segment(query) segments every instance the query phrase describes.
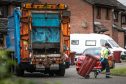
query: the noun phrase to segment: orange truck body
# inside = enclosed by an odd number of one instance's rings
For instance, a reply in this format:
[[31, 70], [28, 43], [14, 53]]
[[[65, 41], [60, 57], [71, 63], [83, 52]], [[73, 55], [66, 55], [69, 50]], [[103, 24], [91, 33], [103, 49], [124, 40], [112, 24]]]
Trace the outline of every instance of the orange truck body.
[[[70, 11], [68, 11], [68, 7], [64, 4], [44, 4], [38, 3], [40, 4], [32, 3], [26, 3], [22, 5], [21, 9], [20, 28], [20, 62], [17, 70], [17, 74], [20, 75], [22, 74], [20, 74], [22, 69], [22, 71], [26, 70], [30, 72], [39, 71], [43, 72], [44, 73], [49, 73], [49, 75], [55, 74], [59, 75], [64, 76], [65, 72], [64, 65], [65, 60], [64, 59], [64, 53], [68, 55], [69, 57], [70, 51]], [[53, 44], [52, 40], [50, 45], [50, 41], [48, 42], [45, 41], [49, 39], [54, 39], [55, 39], [56, 34], [55, 31], [58, 31], [59, 36], [56, 37], [56, 38], [60, 39], [54, 43]], [[53, 29], [54, 26], [57, 26], [54, 28], [59, 29], [52, 32], [50, 33], [54, 33], [55, 36], [53, 37], [47, 35], [51, 30], [49, 28]], [[48, 36], [43, 42], [41, 42], [43, 36], [43, 35]], [[57, 21], [58, 19], [58, 26], [54, 23], [53, 25], [53, 22]], [[38, 39], [39, 37], [38, 43], [35, 41], [33, 44], [33, 40]], [[34, 36], [36, 32], [40, 35], [41, 36]], [[43, 32], [44, 29], [46, 33], [44, 34], [42, 34]], [[48, 24], [50, 24], [53, 26], [48, 26]], [[39, 29], [41, 30], [37, 30], [37, 28]], [[55, 15], [54, 17], [52, 16]], [[39, 22], [42, 21], [44, 22]], [[51, 23], [49, 22], [52, 21]], [[58, 14], [58, 18], [57, 16]], [[34, 21], [35, 19], [36, 21]], [[37, 23], [35, 22], [37, 21]], [[46, 22], [47, 20], [47, 24]], [[34, 30], [35, 32], [33, 32]], [[56, 49], [56, 53], [55, 51]], [[58, 70], [58, 74], [57, 72]], [[49, 31], [46, 31], [47, 30]]]

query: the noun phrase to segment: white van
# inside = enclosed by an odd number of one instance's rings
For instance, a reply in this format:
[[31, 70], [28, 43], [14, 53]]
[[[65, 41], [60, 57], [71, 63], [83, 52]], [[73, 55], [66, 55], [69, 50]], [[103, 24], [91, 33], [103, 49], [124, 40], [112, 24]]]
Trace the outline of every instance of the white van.
[[76, 52], [76, 54], [82, 54], [83, 52], [86, 48], [95, 47], [100, 47], [106, 43], [109, 43], [110, 44], [110, 48], [109, 48], [112, 53], [114, 52], [112, 51], [118, 51], [116, 50], [122, 51], [121, 55], [126, 55], [126, 50], [118, 45], [112, 38], [108, 36], [103, 34], [98, 34], [93, 33], [89, 34], [70, 34], [70, 49], [72, 52]]

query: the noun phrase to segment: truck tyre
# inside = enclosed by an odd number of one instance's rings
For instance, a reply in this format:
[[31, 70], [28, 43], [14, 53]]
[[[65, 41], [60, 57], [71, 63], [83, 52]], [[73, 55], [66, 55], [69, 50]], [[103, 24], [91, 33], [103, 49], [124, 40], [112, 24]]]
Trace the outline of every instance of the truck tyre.
[[54, 73], [53, 72], [49, 72], [49, 77], [53, 77], [54, 75]]
[[24, 74], [24, 70], [18, 65], [17, 64], [16, 71], [16, 75], [19, 76], [23, 76]]
[[56, 75], [60, 76], [64, 76], [65, 74], [65, 65], [64, 64], [60, 64], [59, 69], [56, 74]]

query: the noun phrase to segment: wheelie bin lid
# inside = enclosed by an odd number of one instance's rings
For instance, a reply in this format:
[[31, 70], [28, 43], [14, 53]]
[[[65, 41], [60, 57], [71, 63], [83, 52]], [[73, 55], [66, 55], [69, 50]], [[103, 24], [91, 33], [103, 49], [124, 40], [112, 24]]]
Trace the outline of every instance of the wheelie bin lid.
[[99, 60], [98, 58], [90, 54], [86, 54], [85, 56], [88, 56], [94, 59]]

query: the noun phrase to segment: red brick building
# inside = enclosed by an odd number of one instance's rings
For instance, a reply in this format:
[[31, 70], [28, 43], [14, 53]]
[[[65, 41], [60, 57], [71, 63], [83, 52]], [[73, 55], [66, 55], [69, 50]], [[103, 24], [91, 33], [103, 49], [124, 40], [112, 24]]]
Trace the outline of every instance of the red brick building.
[[[88, 3], [83, 0], [38, 0], [41, 1], [43, 3], [51, 3], [53, 4], [58, 3], [56, 4], [61, 3], [63, 3], [67, 5], [68, 5], [68, 7], [71, 12], [71, 33], [88, 33], [93, 32], [93, 14], [92, 16], [93, 12], [92, 5]], [[83, 25], [84, 27], [81, 26]]]
[[[12, 15], [14, 8], [18, 6], [18, 7], [21, 6], [22, 1], [23, 2], [29, 1], [27, 0], [0, 0], [0, 48], [5, 48], [6, 46], [5, 39], [6, 41], [7, 28], [7, 24], [8, 20], [7, 17], [11, 15]], [[37, 1], [39, 0], [28, 0], [31, 2]]]
[[[91, 32], [98, 33], [103, 33], [108, 35], [112, 37], [120, 46], [124, 47], [125, 45], [125, 40], [126, 38], [124, 34], [125, 34], [125, 30], [121, 26], [125, 24], [122, 24], [122, 14], [126, 9], [126, 7], [116, 0], [38, 0], [41, 1], [43, 3], [63, 3], [67, 5], [68, 5], [69, 9], [71, 12], [71, 33], [93, 33]], [[123, 15], [125, 16], [124, 13]], [[118, 21], [117, 19], [118, 17]], [[125, 17], [124, 19], [126, 19]]]
[[[71, 29], [71, 33], [103, 33], [108, 35], [112, 37], [120, 46], [124, 47], [126, 43], [126, 37], [124, 28], [125, 30], [126, 28], [126, 14], [123, 12], [126, 11], [126, 7], [124, 6], [116, 0], [39, 0], [40, 2], [45, 3], [50, 3], [57, 4], [62, 3], [66, 4], [71, 12], [71, 21], [70, 25]], [[0, 9], [1, 7], [0, 11], [3, 10], [7, 10], [3, 12], [6, 13], [7, 11], [7, 14], [2, 14], [5, 15], [1, 17], [5, 17], [11, 14], [12, 14], [13, 8], [20, 5], [20, 2], [21, 1], [30, 1], [37, 2], [37, 0], [17, 0], [20, 1], [18, 2], [15, 0], [9, 0], [11, 1], [5, 0], [0, 0], [3, 2], [0, 2]]]

